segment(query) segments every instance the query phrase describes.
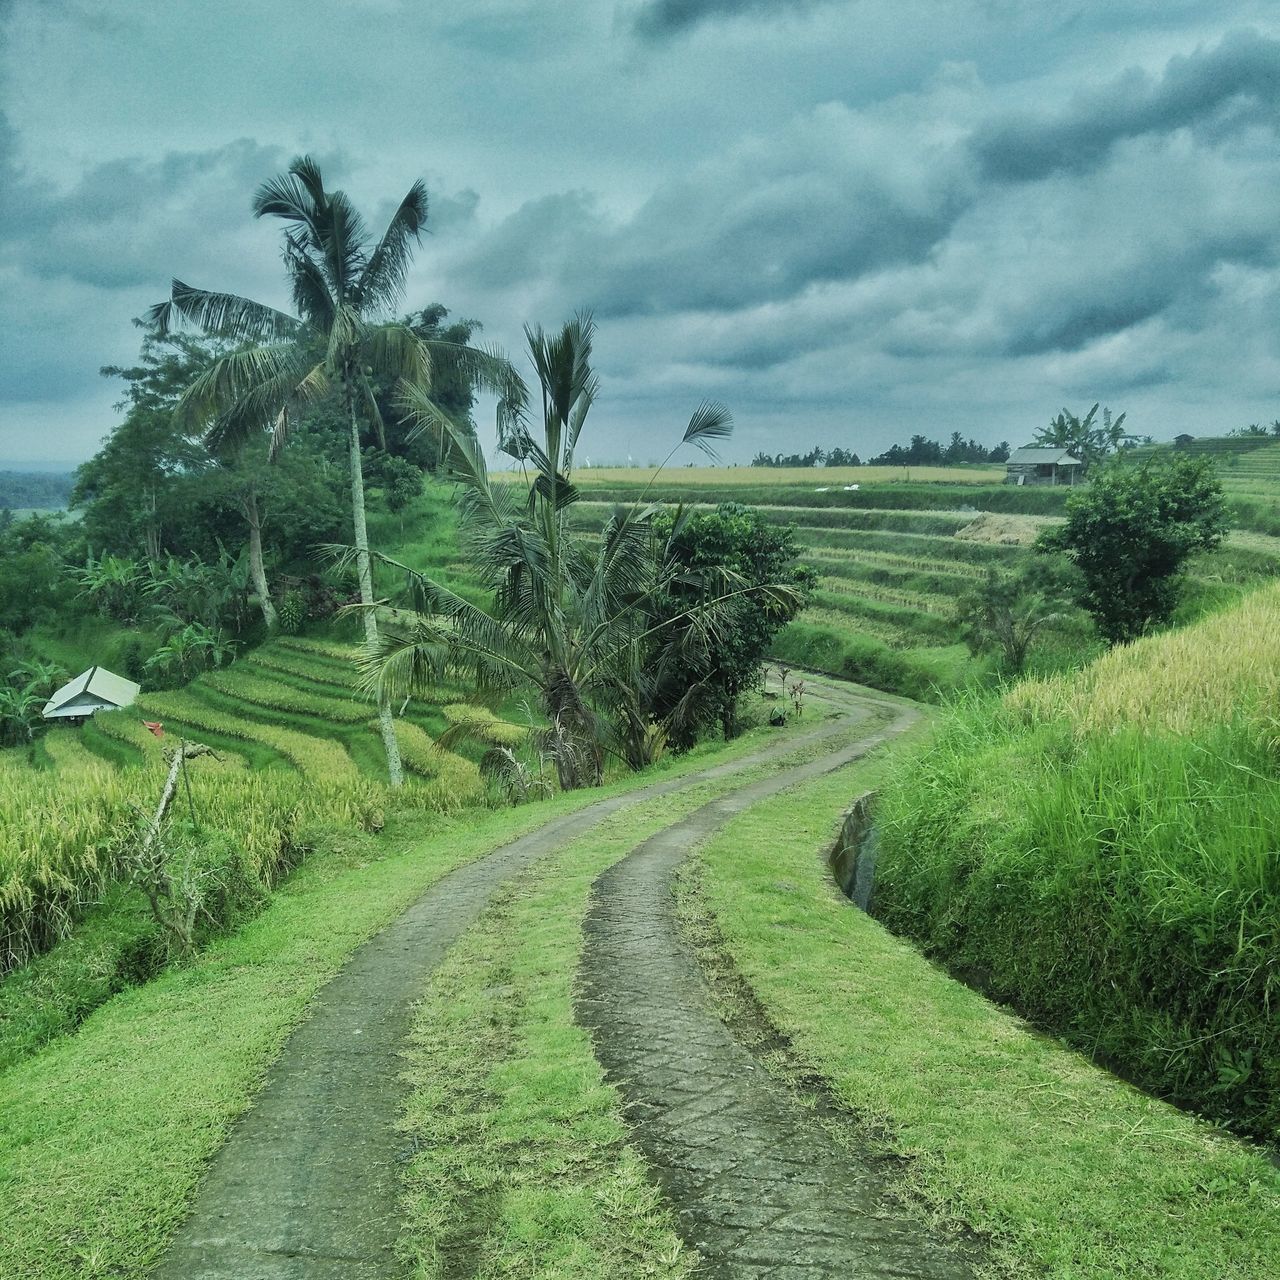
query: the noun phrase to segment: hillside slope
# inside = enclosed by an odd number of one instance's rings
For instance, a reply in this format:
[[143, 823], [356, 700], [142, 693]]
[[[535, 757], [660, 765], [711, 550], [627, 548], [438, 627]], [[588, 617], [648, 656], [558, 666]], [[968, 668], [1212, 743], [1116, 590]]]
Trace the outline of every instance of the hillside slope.
[[936, 739], [896, 775], [881, 797], [883, 843], [873, 910], [888, 926], [921, 942], [932, 955], [1162, 1095], [1253, 1134], [1273, 1139], [1280, 1128], [1280, 1027], [1273, 1013], [1280, 996], [1280, 857], [1276, 853], [1280, 822], [1280, 585], [1272, 585], [1194, 626], [1113, 650], [1078, 674], [1025, 683], [999, 701], [977, 700], [950, 713]]

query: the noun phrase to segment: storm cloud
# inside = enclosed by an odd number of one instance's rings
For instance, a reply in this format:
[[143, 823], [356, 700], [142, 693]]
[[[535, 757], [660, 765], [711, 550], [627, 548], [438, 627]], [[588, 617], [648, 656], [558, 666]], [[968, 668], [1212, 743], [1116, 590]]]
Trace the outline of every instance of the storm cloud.
[[1134, 68], [1105, 83], [1074, 95], [1066, 107], [1057, 113], [1016, 115], [991, 120], [976, 133], [973, 146], [983, 172], [989, 177], [1018, 181], [1034, 180], [1059, 170], [1078, 173], [1097, 166], [1120, 140], [1202, 125], [1229, 133], [1254, 122], [1274, 127], [1280, 112], [1280, 41], [1246, 31], [1230, 34], [1217, 45], [1171, 59], [1159, 77]]
[[738, 16], [771, 15], [810, 8], [825, 0], [651, 0], [640, 9], [634, 21], [638, 33], [649, 38], [659, 38], [683, 31], [708, 20]]
[[594, 459], [643, 454], [660, 423], [678, 424], [702, 397], [727, 400], [740, 426], [728, 456], [824, 442], [873, 453], [904, 433], [958, 429], [987, 440], [1022, 439], [1062, 404], [1110, 403], [1140, 431], [1217, 430], [1277, 416], [1280, 360], [1280, 19], [1258, 0], [1232, 0], [1211, 24], [1191, 0], [1130, 0], [1051, 13], [1024, 0], [794, 0], [631, 0], [617, 7], [482, 0], [452, 15], [394, 0], [155, 8], [85, 0], [55, 7], [19, 0], [4, 9], [0, 134], [0, 458], [32, 457], [31, 441], [73, 460], [85, 456], [115, 419], [99, 365], [129, 362], [138, 346], [130, 320], [163, 295], [171, 275], [285, 304], [277, 226], [250, 217], [251, 192], [298, 153], [310, 151], [377, 225], [416, 176], [426, 176], [433, 212], [405, 306], [436, 300], [483, 323], [485, 338], [518, 352], [526, 320], [551, 326], [579, 308], [595, 311], [603, 394], [594, 412]]

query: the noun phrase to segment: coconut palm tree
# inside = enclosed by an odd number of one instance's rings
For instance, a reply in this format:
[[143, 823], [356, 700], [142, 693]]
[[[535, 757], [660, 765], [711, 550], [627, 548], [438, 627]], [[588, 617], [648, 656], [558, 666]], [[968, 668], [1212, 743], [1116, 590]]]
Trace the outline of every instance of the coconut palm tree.
[[[641, 502], [612, 514], [597, 541], [572, 531], [569, 520], [578, 492], [572, 481], [575, 449], [598, 388], [590, 363], [593, 329], [590, 319], [580, 316], [554, 335], [526, 328], [530, 351], [541, 385], [542, 422], [539, 440], [526, 428], [522, 406], [511, 401], [501, 445], [525, 470], [527, 485], [491, 480], [474, 436], [446, 423], [449, 474], [462, 486], [462, 531], [486, 586], [494, 591], [493, 610], [482, 609], [425, 575], [397, 566], [407, 574], [414, 615], [407, 626], [387, 628], [377, 659], [366, 661], [365, 684], [384, 698], [429, 692], [459, 674], [494, 692], [535, 688], [549, 724], [544, 743], [564, 789], [599, 783], [607, 750], [636, 763], [662, 739], [645, 715], [643, 664], [653, 655], [653, 605], [677, 582], [690, 587], [686, 570], [651, 529], [657, 506]], [[682, 645], [701, 643], [723, 613], [713, 607], [744, 587], [728, 572], [703, 575], [701, 599], [687, 612], [663, 624]], [[726, 408], [706, 403], [693, 414], [680, 440], [707, 449], [732, 430]], [[411, 388], [405, 403], [421, 427], [437, 427], [437, 418]], [[684, 518], [677, 517], [673, 538], [684, 529]], [[786, 588], [745, 588], [786, 593]]]
[[[448, 420], [429, 399], [433, 360], [458, 362], [478, 384], [508, 390], [514, 374], [496, 353], [423, 338], [407, 326], [385, 318], [402, 295], [407, 270], [427, 219], [427, 193], [421, 180], [411, 186], [380, 239], [373, 240], [357, 210], [343, 191], [326, 191], [318, 165], [304, 156], [258, 190], [252, 203], [255, 217], [273, 216], [285, 222], [284, 257], [296, 315], [236, 295], [197, 289], [175, 279], [169, 301], [152, 309], [149, 318], [161, 335], [181, 321], [241, 345], [217, 358], [184, 394], [179, 412], [207, 425], [210, 446], [221, 449], [270, 426], [272, 457], [287, 442], [293, 413], [303, 404], [336, 394], [349, 427], [349, 458], [355, 560], [367, 645], [371, 652], [378, 648], [378, 619], [374, 604], [361, 458], [362, 432], [370, 427], [382, 444], [385, 430], [374, 392], [374, 379], [384, 379], [412, 389], [423, 414], [438, 424]], [[389, 701], [379, 698], [378, 719], [392, 786], [400, 786], [403, 776]]]

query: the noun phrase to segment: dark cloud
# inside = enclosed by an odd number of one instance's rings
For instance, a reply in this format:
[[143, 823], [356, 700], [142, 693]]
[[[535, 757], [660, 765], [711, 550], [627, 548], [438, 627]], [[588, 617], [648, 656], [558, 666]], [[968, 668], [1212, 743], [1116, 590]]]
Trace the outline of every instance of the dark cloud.
[[1215, 47], [1171, 59], [1159, 79], [1134, 69], [1102, 86], [1076, 95], [1060, 112], [1032, 115], [1020, 114], [992, 119], [975, 132], [971, 145], [984, 176], [998, 180], [1032, 181], [1057, 171], [1082, 172], [1097, 166], [1120, 140], [1151, 134], [1165, 134], [1197, 123], [1238, 125], [1261, 119], [1274, 123], [1280, 110], [1280, 41], [1249, 31], [1232, 34]]
[[460, 267], [460, 279], [489, 286], [501, 279], [540, 280], [557, 307], [589, 306], [603, 319], [681, 311], [725, 311], [788, 298], [813, 285], [856, 278], [891, 264], [924, 260], [969, 202], [965, 176], [942, 156], [894, 153], [882, 129], [872, 129], [847, 109], [830, 103], [766, 139], [756, 139], [658, 189], [627, 219], [608, 218], [588, 192], [571, 192], [531, 200], [487, 235]]
[[[1280, 376], [1280, 20], [1256, 0], [1224, 0], [1209, 18], [1195, 0], [1125, 0], [1046, 13], [1030, 0], [857, 0], [628, 0], [619, 7], [479, 0], [463, 16], [390, 0], [319, 4], [309, 26], [279, 5], [244, 23], [236, 7], [114, 5], [112, 23], [91, 22], [98, 0], [0, 6], [0, 112], [0, 291], [0, 330], [10, 338], [0, 375], [0, 455], [12, 435], [93, 443], [112, 419], [98, 365], [131, 361], [139, 338], [128, 322], [164, 292], [170, 275], [286, 303], [277, 227], [252, 220], [250, 194], [297, 150], [311, 149], [379, 228], [414, 175], [427, 173], [433, 233], [414, 265], [406, 306], [436, 300], [483, 321], [487, 338], [518, 351], [524, 320], [552, 325], [581, 306], [597, 312], [603, 394], [591, 454], [645, 453], [656, 423], [676, 423], [704, 396], [727, 400], [742, 426], [730, 456], [827, 440], [875, 452], [895, 436], [941, 423], [987, 439], [1019, 436], [1059, 405], [1111, 400], [1143, 430], [1188, 421], [1182, 405], [1211, 406], [1224, 427], [1265, 417]], [[288, 68], [271, 59], [279, 46], [301, 51]]]
[[161, 290], [170, 275], [187, 273], [198, 267], [219, 268], [251, 222], [250, 199], [254, 187], [280, 169], [287, 159], [281, 150], [243, 138], [212, 151], [171, 152], [153, 161], [134, 159], [111, 160], [88, 168], [64, 192], [14, 173], [10, 165], [11, 192], [3, 254], [33, 277], [44, 280], [65, 278], [96, 288], [117, 290], [146, 285]]
[[649, 0], [635, 16], [635, 29], [639, 34], [648, 38], [660, 38], [678, 33], [711, 19], [754, 14], [776, 15], [780, 12], [807, 10], [825, 0]]

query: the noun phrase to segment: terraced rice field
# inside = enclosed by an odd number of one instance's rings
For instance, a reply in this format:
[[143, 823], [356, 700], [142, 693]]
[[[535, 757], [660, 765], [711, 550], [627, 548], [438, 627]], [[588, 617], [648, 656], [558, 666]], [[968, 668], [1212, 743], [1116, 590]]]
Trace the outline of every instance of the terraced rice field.
[[[287, 859], [298, 832], [311, 822], [332, 821], [366, 827], [378, 825], [392, 798], [385, 785], [385, 760], [370, 705], [355, 688], [355, 650], [349, 646], [303, 638], [281, 638], [220, 671], [208, 673], [181, 690], [146, 694], [127, 710], [99, 715], [80, 728], [56, 726], [30, 749], [0, 752], [0, 770], [9, 800], [0, 819], [0, 973], [66, 936], [83, 907], [116, 873], [122, 840], [159, 795], [164, 747], [180, 737], [204, 742], [218, 754], [190, 767], [193, 810], [242, 849], [248, 865], [268, 883]], [[411, 705], [402, 709], [396, 725], [409, 782], [395, 804], [451, 812], [484, 799], [486, 792], [478, 761], [489, 747], [516, 745], [526, 732], [485, 708], [463, 705], [459, 692], [457, 705]], [[144, 727], [143, 720], [163, 725], [163, 741]], [[448, 750], [436, 743], [449, 730]]]
[[[794, 657], [835, 669], [842, 637], [866, 641], [897, 654], [908, 655], [918, 668], [913, 683], [901, 685], [897, 668], [888, 671], [884, 687], [925, 697], [931, 682], [946, 687], [963, 682], [974, 669], [956, 621], [956, 602], [992, 568], [1014, 572], [1032, 556], [1032, 544], [1041, 529], [1061, 518], [1053, 515], [991, 514], [968, 507], [951, 511], [886, 509], [802, 504], [803, 494], [793, 478], [779, 485], [778, 502], [758, 508], [777, 523], [794, 525], [804, 559], [821, 575], [811, 605], [782, 638], [780, 650], [803, 640]], [[1192, 569], [1198, 592], [1225, 595], [1273, 576], [1280, 567], [1280, 539], [1244, 532], [1233, 535], [1220, 551], [1198, 558]], [[581, 480], [590, 496], [575, 507], [578, 523], [589, 531], [599, 529], [624, 494], [605, 484], [608, 500], [596, 499], [597, 472]], [[651, 496], [701, 507], [682, 473]], [[1257, 449], [1244, 456], [1258, 459], [1257, 467], [1280, 466], [1280, 447]], [[842, 674], [879, 684], [873, 668], [845, 669]], [[709, 486], [718, 501], [732, 496], [718, 480]], [[734, 478], [760, 469], [739, 469], [710, 473]], [[808, 472], [809, 489], [823, 471]], [[1280, 469], [1274, 492], [1280, 493]]]

